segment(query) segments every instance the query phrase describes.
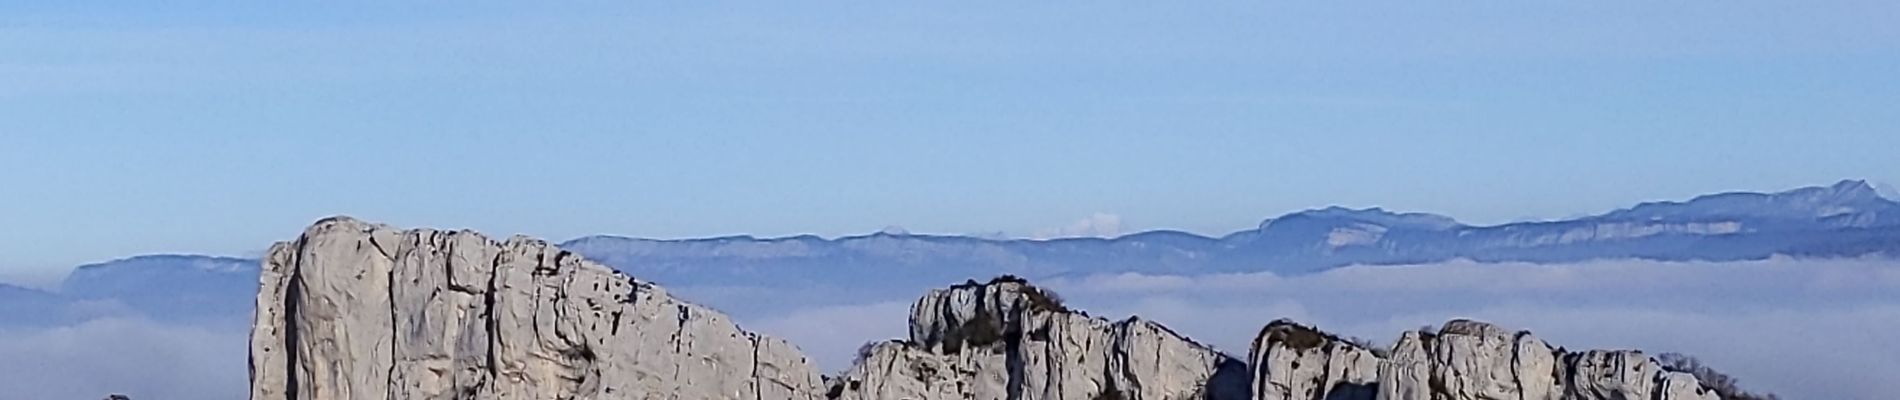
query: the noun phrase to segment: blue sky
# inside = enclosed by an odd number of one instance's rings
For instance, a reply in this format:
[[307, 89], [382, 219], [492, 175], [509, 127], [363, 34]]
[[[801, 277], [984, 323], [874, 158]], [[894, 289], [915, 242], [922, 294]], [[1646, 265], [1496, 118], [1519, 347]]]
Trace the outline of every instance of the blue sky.
[[1218, 235], [1284, 212], [1334, 204], [1438, 212], [1481, 224], [1592, 213], [1641, 201], [1727, 190], [1776, 190], [1851, 178], [1900, 183], [1900, 18], [1896, 2], [1739, 2], [1712, 4], [1634, 2], [1417, 4], [1241, 2], [1187, 6], [1151, 4], [570, 3], [557, 6], [458, 3], [455, 8], [371, 3], [281, 4], [0, 2], [0, 234], [0, 276], [59, 270], [81, 263], [149, 252], [246, 253], [290, 236], [313, 219], [340, 213], [403, 225], [458, 227], [559, 238], [601, 233], [657, 237], [862, 233], [897, 224], [919, 232], [1029, 234], [1097, 214], [1117, 215], [1124, 230], [1171, 228]]

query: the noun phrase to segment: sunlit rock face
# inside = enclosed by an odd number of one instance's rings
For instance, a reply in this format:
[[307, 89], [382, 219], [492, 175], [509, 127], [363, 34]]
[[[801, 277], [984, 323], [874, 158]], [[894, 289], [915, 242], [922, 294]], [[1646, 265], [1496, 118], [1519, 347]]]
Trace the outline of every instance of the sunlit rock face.
[[1308, 327], [1284, 321], [1277, 321], [1267, 326], [1256, 339], [1251, 352], [1250, 365], [1278, 366], [1274, 368], [1255, 368], [1252, 386], [1254, 397], [1260, 399], [1371, 398], [1379, 377], [1380, 358], [1368, 349]]
[[787, 342], [741, 330], [724, 314], [673, 298], [661, 287], [613, 271], [542, 241], [519, 237], [498, 242], [469, 231], [401, 230], [340, 217], [319, 221], [296, 240], [277, 244], [263, 260], [251, 339], [252, 400], [351, 399], [934, 399], [1371, 400], [1539, 399], [1544, 400], [1699, 400], [1719, 398], [1693, 375], [1665, 370], [1657, 361], [1635, 351], [1568, 351], [1550, 346], [1529, 333], [1466, 320], [1453, 320], [1434, 332], [1406, 332], [1389, 352], [1285, 320], [1263, 327], [1245, 360], [1235, 359], [1144, 319], [1110, 321], [1070, 309], [1054, 294], [1010, 276], [929, 291], [913, 305], [907, 338], [866, 345], [854, 366], [835, 377], [822, 378], [804, 355]]
[[400, 230], [345, 218], [331, 218], [309, 227], [299, 239], [274, 246], [263, 263], [252, 336], [252, 398], [259, 400], [323, 399], [904, 399], [1242, 399], [1247, 397], [1245, 364], [1151, 322], [1137, 319], [1112, 322], [1069, 310], [1047, 292], [1014, 278], [934, 290], [915, 304], [909, 339], [868, 346], [860, 363], [827, 385], [801, 353], [785, 342], [740, 330], [723, 314], [672, 298], [660, 287], [612, 271], [541, 241], [518, 237], [498, 242], [468, 231]]
[[331, 218], [310, 226], [298, 240], [274, 245], [264, 263], [251, 341], [252, 400], [328, 399], [813, 399], [822, 397], [822, 380], [805, 356], [785, 342], [738, 329], [724, 314], [672, 298], [660, 287], [616, 273], [546, 243], [519, 237], [501, 243], [468, 231], [400, 230], [344, 218]]
[[830, 384], [833, 397], [840, 399], [1157, 399], [1246, 399], [1247, 378], [1244, 364], [1149, 321], [1137, 319], [1112, 322], [1067, 309], [1047, 292], [1016, 279], [1002, 278], [986, 283], [969, 283], [930, 292], [913, 305], [910, 339], [867, 346], [858, 364]]
[[1289, 321], [1276, 321], [1263, 330], [1252, 348], [1253, 396], [1259, 400], [1321, 399], [1326, 400], [1495, 400], [1504, 399], [1551, 400], [1720, 399], [1689, 374], [1665, 371], [1656, 361], [1637, 351], [1600, 351], [1571, 352], [1552, 347], [1525, 331], [1508, 331], [1492, 324], [1454, 319], [1436, 332], [1406, 332], [1385, 357], [1350, 341]]

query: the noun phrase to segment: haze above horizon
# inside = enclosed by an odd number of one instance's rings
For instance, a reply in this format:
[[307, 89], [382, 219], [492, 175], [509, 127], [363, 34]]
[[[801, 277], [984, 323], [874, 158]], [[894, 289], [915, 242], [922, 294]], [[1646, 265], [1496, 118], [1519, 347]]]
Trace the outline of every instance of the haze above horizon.
[[380, 4], [166, 6], [0, 3], [0, 180], [13, 189], [0, 199], [0, 277], [146, 253], [244, 254], [324, 216], [342, 214], [412, 226], [462, 227], [555, 238], [602, 234], [660, 238], [861, 234], [894, 224], [916, 232], [1019, 235], [1168, 229], [1218, 236], [1287, 212], [1334, 205], [1444, 214], [1477, 224], [1594, 214], [1643, 202], [1729, 191], [1771, 192], [1853, 178], [1900, 183], [1900, 77], [1900, 3], [1864, 2], [1788, 4], [1752, 0], [1711, 6], [1625, 2], [1573, 5], [1393, 3], [1350, 10], [1315, 4], [1122, 5], [1093, 8], [1008, 4], [912, 5], [675, 4], [538, 7], [479, 4], [444, 10]]

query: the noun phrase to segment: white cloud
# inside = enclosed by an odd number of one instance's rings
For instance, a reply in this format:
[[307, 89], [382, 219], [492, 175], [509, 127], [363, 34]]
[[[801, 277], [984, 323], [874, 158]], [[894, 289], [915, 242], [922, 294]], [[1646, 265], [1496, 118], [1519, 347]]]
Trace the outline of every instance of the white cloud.
[[1073, 237], [1101, 237], [1105, 238], [1119, 236], [1122, 232], [1122, 220], [1119, 215], [1104, 213], [1096, 213], [1065, 226], [1036, 230], [1031, 236], [1036, 239], [1047, 239]]
[[164, 324], [141, 319], [108, 317], [67, 326], [48, 328], [0, 330], [0, 393], [6, 398], [33, 399], [95, 399], [113, 393], [126, 394], [135, 399], [242, 399], [247, 391], [247, 330], [242, 326], [184, 326]]
[[910, 310], [908, 302], [882, 302], [873, 304], [842, 306], [827, 306], [804, 309], [779, 316], [762, 318], [757, 323], [747, 324], [746, 328], [790, 341], [813, 358], [824, 371], [839, 371], [847, 367], [857, 348], [868, 341], [905, 338], [909, 335], [907, 326]]

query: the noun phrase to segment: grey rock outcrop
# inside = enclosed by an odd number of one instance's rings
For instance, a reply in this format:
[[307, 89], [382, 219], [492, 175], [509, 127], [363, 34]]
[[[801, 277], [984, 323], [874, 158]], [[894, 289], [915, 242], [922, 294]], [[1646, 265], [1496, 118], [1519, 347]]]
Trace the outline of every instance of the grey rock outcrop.
[[1655, 360], [1637, 351], [1588, 351], [1576, 353], [1552, 347], [1525, 331], [1508, 331], [1494, 325], [1466, 320], [1453, 320], [1435, 332], [1405, 332], [1387, 357], [1377, 357], [1372, 351], [1315, 329], [1286, 321], [1275, 321], [1257, 338], [1252, 349], [1254, 396], [1259, 400], [1321, 399], [1326, 400], [1691, 400], [1720, 399], [1689, 374], [1665, 371]]
[[833, 399], [1022, 399], [1138, 399], [1165, 400], [1247, 398], [1245, 364], [1148, 321], [1133, 318], [1115, 323], [1067, 309], [1046, 292], [1022, 281], [1005, 277], [986, 283], [971, 282], [946, 289], [933, 290], [913, 305], [910, 340], [879, 343], [867, 348], [857, 365], [830, 383]]
[[264, 261], [251, 341], [252, 400], [340, 399], [814, 399], [822, 397], [823, 382], [805, 356], [787, 342], [741, 330], [723, 314], [670, 297], [664, 289], [602, 267], [541, 241], [518, 237], [500, 243], [469, 231], [401, 230], [340, 217], [323, 220], [308, 228], [297, 241], [275, 244]]
[[1284, 321], [1270, 323], [1257, 338], [1250, 355], [1250, 365], [1280, 365], [1288, 368], [1256, 368], [1253, 383], [1254, 398], [1282, 400], [1344, 397], [1351, 398], [1369, 397], [1377, 385], [1380, 359], [1370, 350], [1312, 328]]
[[1143, 319], [1111, 321], [1066, 308], [1054, 294], [1009, 276], [933, 290], [913, 304], [908, 338], [865, 346], [855, 365], [838, 377], [822, 378], [803, 354], [784, 341], [744, 331], [721, 313], [673, 298], [659, 286], [618, 273], [542, 241], [518, 237], [499, 242], [469, 231], [402, 230], [341, 217], [318, 221], [297, 240], [274, 245], [262, 264], [251, 342], [252, 400], [415, 399], [1088, 400], [1708, 400], [1721, 398], [1693, 374], [1672, 371], [1638, 351], [1565, 351], [1525, 333], [1474, 321], [1454, 320], [1435, 332], [1407, 331], [1389, 353], [1288, 321], [1276, 321], [1263, 328], [1244, 362]]

